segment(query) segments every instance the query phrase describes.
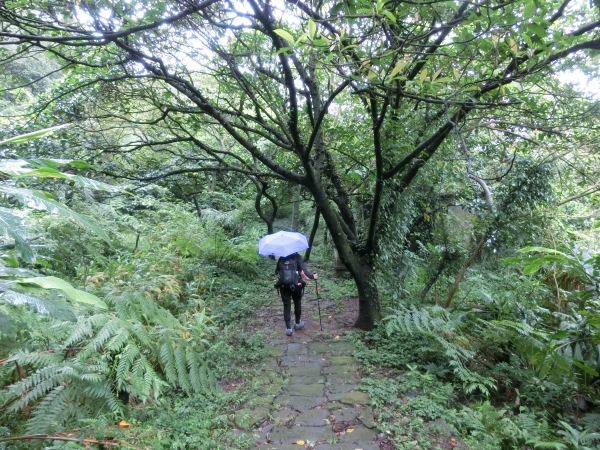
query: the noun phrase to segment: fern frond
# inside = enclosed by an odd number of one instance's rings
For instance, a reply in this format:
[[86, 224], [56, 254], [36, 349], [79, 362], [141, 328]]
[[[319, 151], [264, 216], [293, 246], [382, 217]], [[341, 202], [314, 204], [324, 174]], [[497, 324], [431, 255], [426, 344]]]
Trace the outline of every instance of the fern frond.
[[139, 348], [131, 343], [125, 347], [123, 352], [118, 356], [118, 361], [116, 375], [116, 381], [118, 389], [123, 389], [128, 382], [129, 372], [135, 359], [140, 355]]
[[[144, 401], [151, 395], [151, 389], [160, 385], [160, 379], [144, 355], [140, 355], [134, 363], [131, 370], [132, 376], [130, 381], [129, 392], [140, 398]], [[154, 391], [156, 396], [160, 389], [158, 388], [158, 391]]]
[[128, 328], [121, 327], [117, 331], [104, 346], [106, 350], [113, 352], [117, 352], [130, 341], [130, 334]]
[[174, 353], [173, 349], [172, 344], [169, 340], [163, 339], [160, 345], [159, 359], [164, 372], [169, 383], [176, 384], [178, 380]]
[[[86, 356], [89, 353], [97, 351], [104, 347], [108, 340], [119, 332], [122, 325], [118, 319], [114, 319], [107, 322], [97, 334], [85, 347], [84, 351]], [[81, 358], [84, 358], [83, 354]]]
[[182, 342], [176, 342], [175, 344], [176, 346], [174, 352], [177, 373], [179, 386], [186, 392], [190, 392], [191, 388], [188, 378], [187, 368], [187, 364], [186, 349]]
[[531, 439], [527, 441], [527, 444], [533, 444], [534, 449], [553, 450], [565, 450], [569, 447], [559, 442], [552, 441], [552, 442], [547, 441], [543, 441], [535, 439]]
[[[64, 383], [64, 367], [53, 365], [40, 369], [30, 376], [8, 387], [8, 391], [15, 397], [22, 396], [19, 400], [12, 404], [8, 411], [15, 411], [32, 402], [37, 400], [49, 391]], [[23, 391], [27, 394], [22, 395]]]
[[89, 339], [93, 332], [94, 327], [98, 325], [98, 321], [105, 323], [108, 319], [106, 314], [100, 314], [95, 316], [90, 317], [79, 320], [75, 326], [69, 338], [65, 341], [64, 345], [67, 347], [73, 346]]
[[112, 389], [109, 383], [104, 380], [100, 379], [88, 384], [83, 390], [85, 394], [92, 398], [99, 399], [106, 399], [113, 398], [114, 394]]
[[591, 432], [596, 432], [600, 430], [600, 414], [596, 413], [588, 413], [581, 418], [581, 423], [582, 421], [585, 425], [585, 429], [589, 430]]
[[206, 361], [203, 360], [198, 352], [190, 351], [188, 358], [188, 365], [190, 382], [194, 391], [200, 393], [210, 393], [215, 394], [217, 384], [215, 379], [212, 375]]
[[188, 352], [188, 362], [189, 378], [192, 389], [196, 392], [201, 392], [205, 381], [203, 375], [204, 375], [203, 366], [200, 361], [196, 358], [195, 352]]
[[156, 337], [149, 334], [146, 328], [143, 324], [139, 323], [134, 323], [131, 327], [130, 332], [135, 336], [142, 346], [150, 348], [154, 347], [154, 342]]
[[33, 416], [27, 423], [27, 433], [51, 432], [59, 426], [60, 422], [60, 416], [66, 406], [68, 397], [67, 396], [68, 392], [64, 386], [58, 386], [44, 398], [44, 400], [34, 409]]
[[18, 352], [7, 361], [12, 362], [14, 361], [23, 366], [27, 365], [35, 367], [41, 367], [59, 363], [64, 359], [60, 353], [52, 352], [30, 352], [26, 350], [22, 350]]

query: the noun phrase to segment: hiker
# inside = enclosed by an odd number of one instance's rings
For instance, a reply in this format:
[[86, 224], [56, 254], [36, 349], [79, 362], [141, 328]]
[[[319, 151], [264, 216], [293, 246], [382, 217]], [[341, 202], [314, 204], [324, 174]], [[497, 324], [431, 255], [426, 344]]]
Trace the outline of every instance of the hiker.
[[[319, 275], [312, 273], [307, 269], [301, 256], [297, 252], [285, 257], [280, 257], [277, 263], [275, 272], [278, 277], [278, 281], [275, 286], [280, 292], [284, 308], [284, 319], [286, 327], [286, 335], [291, 336], [294, 330], [299, 330], [303, 328], [305, 324], [301, 319], [301, 302], [305, 283], [301, 278], [317, 280]], [[295, 323], [293, 329], [291, 325], [291, 302], [293, 298], [294, 304]]]

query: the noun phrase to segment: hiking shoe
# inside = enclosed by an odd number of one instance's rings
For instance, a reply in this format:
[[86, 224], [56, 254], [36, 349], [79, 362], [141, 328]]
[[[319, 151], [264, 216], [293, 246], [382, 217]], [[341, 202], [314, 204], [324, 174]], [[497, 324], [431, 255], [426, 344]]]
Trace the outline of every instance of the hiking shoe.
[[294, 330], [299, 330], [303, 328], [304, 328], [305, 324], [301, 319], [300, 322], [295, 324], [294, 326]]
[[291, 329], [286, 329], [286, 334], [287, 336], [291, 336], [293, 333], [293, 329], [289, 328]]

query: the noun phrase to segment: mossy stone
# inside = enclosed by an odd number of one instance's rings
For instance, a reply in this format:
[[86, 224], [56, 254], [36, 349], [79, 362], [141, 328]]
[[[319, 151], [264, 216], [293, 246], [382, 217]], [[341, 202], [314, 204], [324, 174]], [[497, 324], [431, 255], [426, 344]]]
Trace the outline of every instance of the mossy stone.
[[332, 394], [328, 397], [330, 401], [338, 401], [345, 404], [350, 404], [354, 405], [357, 404], [366, 405], [370, 404], [370, 399], [368, 394], [364, 392], [352, 391], [354, 392], [350, 392], [341, 394]]
[[263, 406], [250, 409], [244, 409], [236, 411], [234, 419], [234, 424], [239, 428], [243, 430], [250, 430], [255, 425], [259, 423], [264, 421], [268, 416], [270, 411], [269, 408]]
[[288, 385], [285, 392], [289, 395], [301, 396], [312, 397], [319, 397], [323, 396], [324, 386], [323, 384], [310, 384], [306, 385], [302, 384], [294, 384], [292, 385]]
[[317, 427], [320, 427], [328, 425], [328, 420], [329, 412], [325, 409], [312, 409], [314, 410], [309, 410], [302, 413], [297, 416], [293, 426]]
[[351, 356], [335, 356], [331, 357], [331, 364], [334, 365], [347, 365], [356, 363], [356, 360]]

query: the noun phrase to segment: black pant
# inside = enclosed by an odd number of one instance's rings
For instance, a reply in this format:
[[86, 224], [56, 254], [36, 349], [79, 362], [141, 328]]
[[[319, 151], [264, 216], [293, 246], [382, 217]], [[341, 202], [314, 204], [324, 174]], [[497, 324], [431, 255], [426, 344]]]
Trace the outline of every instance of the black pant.
[[297, 324], [300, 322], [301, 314], [301, 303], [303, 292], [303, 286], [296, 286], [293, 291], [286, 287], [282, 286], [280, 289], [282, 300], [284, 307], [284, 319], [287, 329], [291, 329], [291, 303], [293, 298], [294, 306], [295, 320]]

